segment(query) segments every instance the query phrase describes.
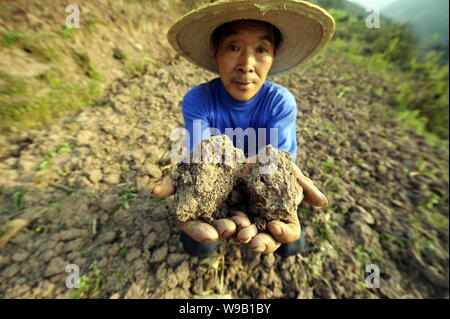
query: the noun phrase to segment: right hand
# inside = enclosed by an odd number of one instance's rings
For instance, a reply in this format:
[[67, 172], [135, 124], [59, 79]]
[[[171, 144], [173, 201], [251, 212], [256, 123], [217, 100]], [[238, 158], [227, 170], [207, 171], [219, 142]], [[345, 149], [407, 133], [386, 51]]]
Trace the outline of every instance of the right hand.
[[[193, 220], [186, 222], [177, 221], [180, 228], [188, 235], [195, 240], [201, 242], [212, 242], [226, 239], [234, 236], [238, 226], [234, 220], [225, 218], [214, 221], [213, 226], [200, 220]], [[160, 183], [155, 185], [152, 190], [152, 194], [160, 198], [171, 196], [175, 193], [175, 187], [172, 179], [168, 174], [162, 178]], [[237, 218], [238, 222], [239, 218]]]

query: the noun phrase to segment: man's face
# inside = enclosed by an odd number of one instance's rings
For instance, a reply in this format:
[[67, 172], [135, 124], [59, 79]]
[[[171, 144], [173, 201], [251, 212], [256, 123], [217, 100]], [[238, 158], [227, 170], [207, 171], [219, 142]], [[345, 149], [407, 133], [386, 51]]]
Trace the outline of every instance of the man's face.
[[219, 75], [224, 86], [228, 93], [235, 99], [239, 101], [247, 101], [254, 97], [264, 83], [272, 65], [275, 53], [274, 42], [274, 34], [270, 27], [262, 23], [249, 23], [237, 22], [227, 27], [222, 34], [217, 48], [215, 54], [216, 61], [218, 65]]

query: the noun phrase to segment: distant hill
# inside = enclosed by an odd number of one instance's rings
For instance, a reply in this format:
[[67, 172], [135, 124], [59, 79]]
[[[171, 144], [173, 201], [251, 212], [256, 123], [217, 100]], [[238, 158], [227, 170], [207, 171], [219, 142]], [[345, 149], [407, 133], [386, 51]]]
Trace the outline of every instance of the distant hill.
[[[431, 45], [431, 48], [437, 48], [442, 49], [445, 53], [446, 59], [448, 60], [449, 25], [449, 0], [430, 0], [426, 1], [422, 0], [398, 0], [381, 10], [381, 14], [396, 21], [410, 24], [418, 38], [421, 47], [426, 45], [434, 34], [439, 34], [439, 39]], [[421, 48], [420, 50], [422, 53], [426, 51]]]

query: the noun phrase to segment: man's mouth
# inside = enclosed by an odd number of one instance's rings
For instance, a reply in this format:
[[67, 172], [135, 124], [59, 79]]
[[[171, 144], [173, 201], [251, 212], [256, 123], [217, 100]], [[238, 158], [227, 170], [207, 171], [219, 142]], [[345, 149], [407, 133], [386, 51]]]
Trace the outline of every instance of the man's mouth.
[[233, 81], [233, 82], [239, 89], [246, 90], [250, 88], [253, 84], [253, 82], [245, 81]]

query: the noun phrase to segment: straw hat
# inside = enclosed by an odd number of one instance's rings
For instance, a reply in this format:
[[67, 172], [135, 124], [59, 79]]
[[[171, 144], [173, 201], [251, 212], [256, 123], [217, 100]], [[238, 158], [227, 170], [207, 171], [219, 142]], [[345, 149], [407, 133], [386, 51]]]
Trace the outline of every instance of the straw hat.
[[168, 33], [168, 40], [176, 51], [193, 63], [215, 73], [219, 73], [215, 61], [212, 40], [212, 34], [217, 27], [225, 23], [242, 19], [260, 20], [270, 23], [280, 29], [282, 40], [276, 54], [269, 76], [277, 76], [285, 73], [305, 63], [316, 55], [328, 42], [332, 38], [335, 28], [335, 22], [331, 15], [319, 6], [300, 0], [222, 0], [199, 7], [188, 13], [176, 21]]

